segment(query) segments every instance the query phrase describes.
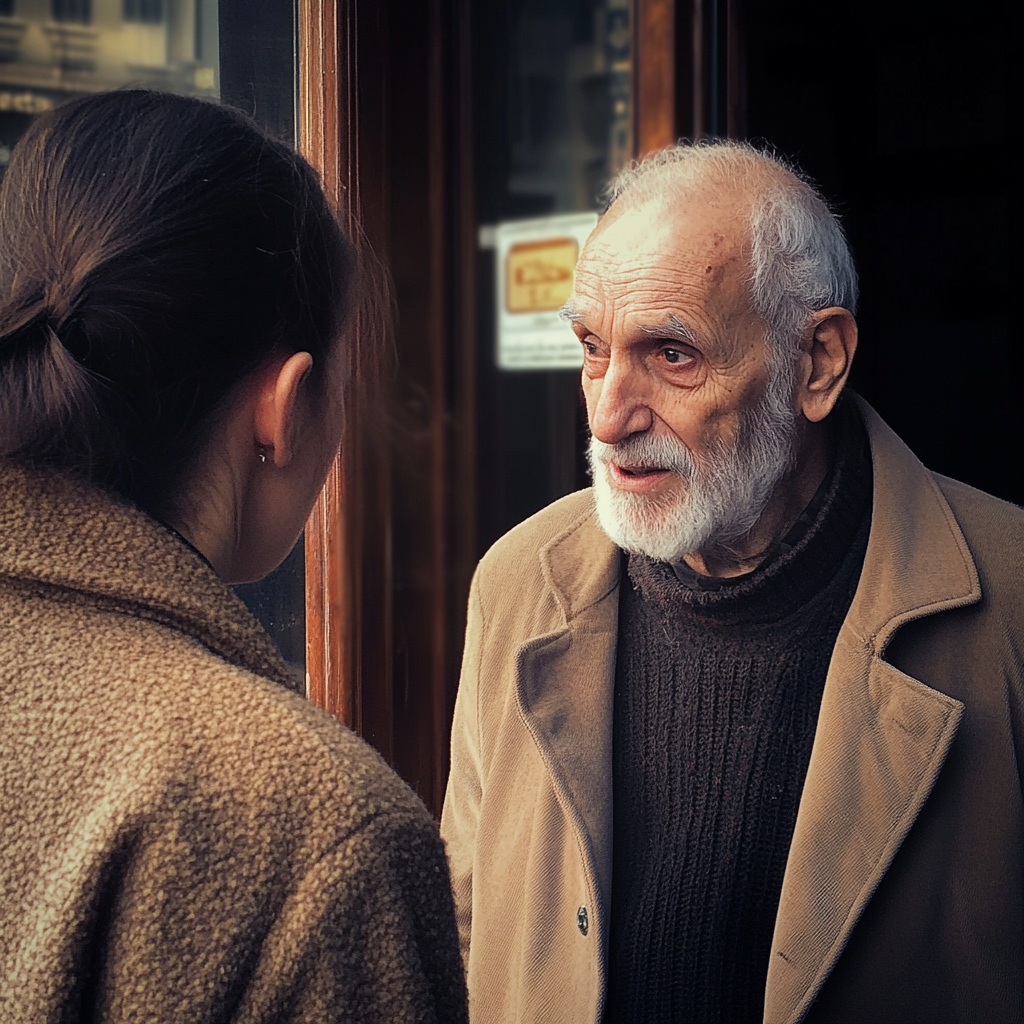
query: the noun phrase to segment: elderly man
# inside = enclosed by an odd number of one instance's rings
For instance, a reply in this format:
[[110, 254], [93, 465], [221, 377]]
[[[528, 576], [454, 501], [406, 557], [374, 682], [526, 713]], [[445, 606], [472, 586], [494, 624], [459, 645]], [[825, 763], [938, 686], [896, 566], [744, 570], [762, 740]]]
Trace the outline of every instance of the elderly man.
[[815, 191], [777, 160], [738, 143], [668, 149], [623, 174], [578, 263], [573, 299], [565, 309], [582, 344], [594, 487], [556, 502], [502, 538], [481, 562], [471, 594], [466, 652], [453, 734], [452, 771], [442, 825], [449, 851], [474, 1020], [554, 1024], [691, 1021], [1007, 1021], [1024, 1019], [1024, 629], [1024, 512], [925, 469], [865, 403], [843, 391], [857, 343], [855, 273], [841, 230]]

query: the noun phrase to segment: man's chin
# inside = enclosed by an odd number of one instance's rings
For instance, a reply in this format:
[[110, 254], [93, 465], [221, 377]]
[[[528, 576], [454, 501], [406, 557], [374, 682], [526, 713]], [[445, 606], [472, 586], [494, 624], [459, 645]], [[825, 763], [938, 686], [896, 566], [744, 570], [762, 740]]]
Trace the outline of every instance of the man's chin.
[[703, 531], [694, 529], [683, 506], [685, 499], [679, 492], [678, 485], [670, 491], [656, 496], [636, 493], [613, 488], [607, 480], [595, 482], [595, 495], [598, 518], [603, 530], [617, 546], [631, 553], [641, 554], [658, 561], [677, 562], [700, 545]]

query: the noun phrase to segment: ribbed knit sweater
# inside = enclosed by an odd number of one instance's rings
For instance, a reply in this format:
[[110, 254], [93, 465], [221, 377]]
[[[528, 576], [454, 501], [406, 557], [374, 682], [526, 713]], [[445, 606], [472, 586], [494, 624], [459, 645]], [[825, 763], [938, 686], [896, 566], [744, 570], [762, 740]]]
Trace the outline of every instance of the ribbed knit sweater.
[[760, 1022], [771, 941], [786, 861], [832, 649], [858, 583], [870, 526], [871, 468], [866, 438], [853, 408], [839, 408], [835, 466], [794, 528], [754, 573], [723, 581], [636, 555], [628, 557], [629, 586], [622, 587], [614, 712], [614, 850], [609, 986], [604, 1022]]

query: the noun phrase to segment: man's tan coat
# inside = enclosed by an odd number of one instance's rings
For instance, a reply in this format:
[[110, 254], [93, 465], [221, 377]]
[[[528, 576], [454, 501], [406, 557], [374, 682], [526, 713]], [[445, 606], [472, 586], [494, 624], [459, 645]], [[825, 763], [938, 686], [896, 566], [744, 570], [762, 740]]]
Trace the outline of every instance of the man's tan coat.
[[56, 474], [30, 474], [0, 462], [0, 1020], [5, 1024], [200, 1024], [458, 1023], [465, 1020], [465, 995], [444, 853], [433, 822], [423, 805], [364, 742], [301, 697], [268, 636], [197, 554], [138, 510]]
[[[1024, 1019], [1024, 804], [1021, 787], [1024, 722], [1024, 514], [1020, 509], [928, 472], [867, 405], [861, 404], [873, 448], [874, 490], [871, 534], [859, 588], [835, 645], [784, 880], [767, 978], [765, 1021], [1018, 1021]], [[479, 1023], [592, 1024], [601, 1018], [606, 978], [612, 858], [611, 720], [621, 556], [596, 523], [588, 491], [555, 503], [504, 537], [482, 561], [471, 592], [467, 646], [453, 732], [452, 771], [443, 820], [469, 983], [471, 1020]]]

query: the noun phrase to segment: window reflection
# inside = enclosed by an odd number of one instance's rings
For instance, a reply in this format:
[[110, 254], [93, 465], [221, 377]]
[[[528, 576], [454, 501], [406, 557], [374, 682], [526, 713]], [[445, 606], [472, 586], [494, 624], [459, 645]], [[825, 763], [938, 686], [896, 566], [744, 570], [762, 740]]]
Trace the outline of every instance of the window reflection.
[[33, 117], [75, 96], [132, 85], [139, 85], [204, 96], [219, 96], [217, 0], [0, 0], [0, 173], [6, 166], [13, 146]]
[[301, 536], [294, 549], [278, 569], [257, 583], [236, 586], [234, 590], [275, 641], [285, 660], [298, 678], [305, 679], [305, 582], [303, 540]]
[[604, 184], [632, 157], [630, 128], [631, 66], [630, 0], [509, 0], [505, 17], [514, 26], [509, 43], [509, 73], [507, 90], [508, 164], [506, 182], [512, 215], [596, 209]]

